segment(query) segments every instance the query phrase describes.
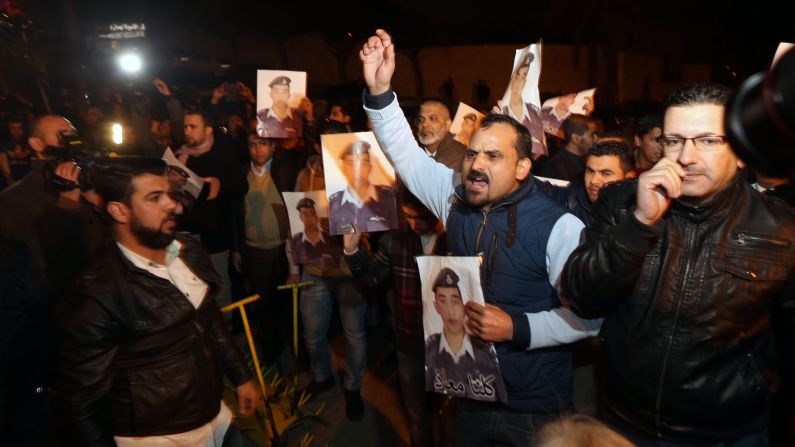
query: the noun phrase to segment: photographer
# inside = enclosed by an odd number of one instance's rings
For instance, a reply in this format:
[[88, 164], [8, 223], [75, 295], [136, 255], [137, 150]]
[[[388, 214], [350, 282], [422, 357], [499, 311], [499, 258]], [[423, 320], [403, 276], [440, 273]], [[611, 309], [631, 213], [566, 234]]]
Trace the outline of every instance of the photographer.
[[[9, 445], [40, 445], [48, 436], [50, 407], [47, 396], [53, 368], [53, 323], [50, 316], [51, 308], [63, 288], [92, 256], [93, 247], [98, 247], [105, 233], [87, 198], [93, 198], [90, 193], [81, 194], [79, 189], [56, 190], [55, 184], [65, 185], [67, 180], [77, 180], [80, 170], [72, 161], [57, 162], [50, 154], [64, 147], [64, 137], [75, 136], [75, 129], [69, 121], [59, 115], [45, 115], [35, 120], [28, 143], [36, 155], [31, 165], [31, 172], [11, 187], [0, 192], [0, 235], [21, 249], [9, 253], [26, 253], [26, 257], [14, 256], [3, 261], [12, 266], [29, 265], [30, 271], [39, 273], [25, 280], [13, 275], [4, 275], [0, 290], [11, 292], [2, 294], [3, 319], [0, 323], [3, 343], [2, 352], [10, 354], [2, 359], [3, 373], [0, 383], [10, 385], [0, 392], [3, 397], [2, 430]], [[19, 281], [25, 281], [23, 291]]]

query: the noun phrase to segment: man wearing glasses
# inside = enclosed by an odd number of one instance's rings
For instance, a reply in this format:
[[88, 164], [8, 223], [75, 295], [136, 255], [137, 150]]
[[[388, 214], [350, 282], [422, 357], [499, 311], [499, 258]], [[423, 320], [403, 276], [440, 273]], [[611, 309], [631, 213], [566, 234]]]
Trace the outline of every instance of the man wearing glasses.
[[757, 194], [738, 172], [743, 166], [724, 136], [723, 114], [731, 92], [723, 86], [702, 83], [674, 93], [666, 103], [661, 141], [664, 157], [635, 181], [606, 186], [594, 207], [592, 224], [582, 245], [571, 254], [563, 273], [563, 294], [580, 313], [606, 316], [601, 331], [603, 372], [600, 385], [605, 419], [639, 446], [766, 446], [769, 403], [778, 381], [770, 314], [780, 312], [791, 325], [795, 318], [795, 271], [795, 213], [783, 202]]

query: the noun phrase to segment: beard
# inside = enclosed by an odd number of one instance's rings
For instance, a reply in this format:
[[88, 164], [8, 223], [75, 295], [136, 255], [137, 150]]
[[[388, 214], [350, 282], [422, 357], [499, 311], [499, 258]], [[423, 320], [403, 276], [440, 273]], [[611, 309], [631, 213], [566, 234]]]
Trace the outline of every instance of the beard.
[[[137, 239], [139, 243], [150, 249], [162, 249], [168, 246], [175, 238], [176, 228], [170, 232], [163, 230], [163, 223], [158, 229], [154, 229], [144, 226], [136, 216], [132, 216], [130, 223], [130, 231]], [[172, 215], [167, 218], [172, 220], [176, 215]]]
[[427, 136], [422, 136], [422, 132], [418, 132], [418, 140], [422, 145], [427, 146], [432, 145], [442, 140], [442, 135], [437, 135], [435, 132], [429, 131]]
[[[470, 171], [466, 177], [465, 192], [465, 199], [470, 205], [477, 206], [482, 206], [488, 204], [488, 186], [490, 182], [488, 177], [485, 173], [478, 171]], [[470, 190], [469, 183], [470, 181], [477, 182], [485, 182], [485, 188], [477, 190]]]

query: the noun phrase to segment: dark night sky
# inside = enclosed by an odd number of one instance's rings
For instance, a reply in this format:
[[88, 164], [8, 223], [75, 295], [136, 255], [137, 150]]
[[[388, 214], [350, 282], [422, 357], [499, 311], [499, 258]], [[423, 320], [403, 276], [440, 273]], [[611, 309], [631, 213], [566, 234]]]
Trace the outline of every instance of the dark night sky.
[[254, 31], [272, 35], [309, 32], [324, 32], [330, 41], [346, 39], [349, 31], [357, 41], [366, 37], [378, 26], [392, 31], [397, 45], [418, 47], [454, 44], [526, 44], [543, 37], [546, 43], [595, 44], [617, 51], [630, 51], [651, 54], [673, 52], [679, 62], [711, 63], [719, 66], [728, 65], [743, 76], [763, 69], [769, 61], [778, 41], [795, 39], [795, 28], [780, 6], [774, 7], [772, 2], [707, 2], [675, 0], [648, 2], [627, 0], [557, 1], [546, 0], [459, 2], [410, 0], [314, 2], [261, 0], [255, 1], [202, 2], [182, 0], [69, 0], [65, 2], [49, 0], [30, 6], [32, 13], [47, 22], [62, 20], [65, 5], [72, 4], [82, 32], [90, 29], [92, 24], [113, 21], [145, 21], [155, 35], [159, 27], [194, 28], [223, 35], [241, 31]]

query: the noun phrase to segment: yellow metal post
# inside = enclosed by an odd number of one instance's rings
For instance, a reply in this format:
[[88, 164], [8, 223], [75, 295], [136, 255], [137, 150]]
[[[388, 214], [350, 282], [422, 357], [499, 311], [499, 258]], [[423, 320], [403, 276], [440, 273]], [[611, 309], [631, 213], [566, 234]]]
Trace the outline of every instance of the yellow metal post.
[[296, 360], [298, 356], [298, 292], [300, 288], [308, 286], [314, 285], [314, 281], [302, 281], [297, 283], [281, 285], [276, 288], [280, 290], [292, 289], [293, 319], [293, 349]]
[[229, 312], [238, 309], [240, 310], [246, 336], [251, 355], [253, 360], [257, 377], [265, 404], [265, 408], [266, 418], [271, 428], [272, 434], [272, 438], [278, 443], [280, 439], [279, 433], [274, 420], [270, 407], [269, 400], [259, 360], [254, 343], [252, 334], [244, 305], [260, 300], [260, 296], [257, 294], [220, 308], [222, 312]]

